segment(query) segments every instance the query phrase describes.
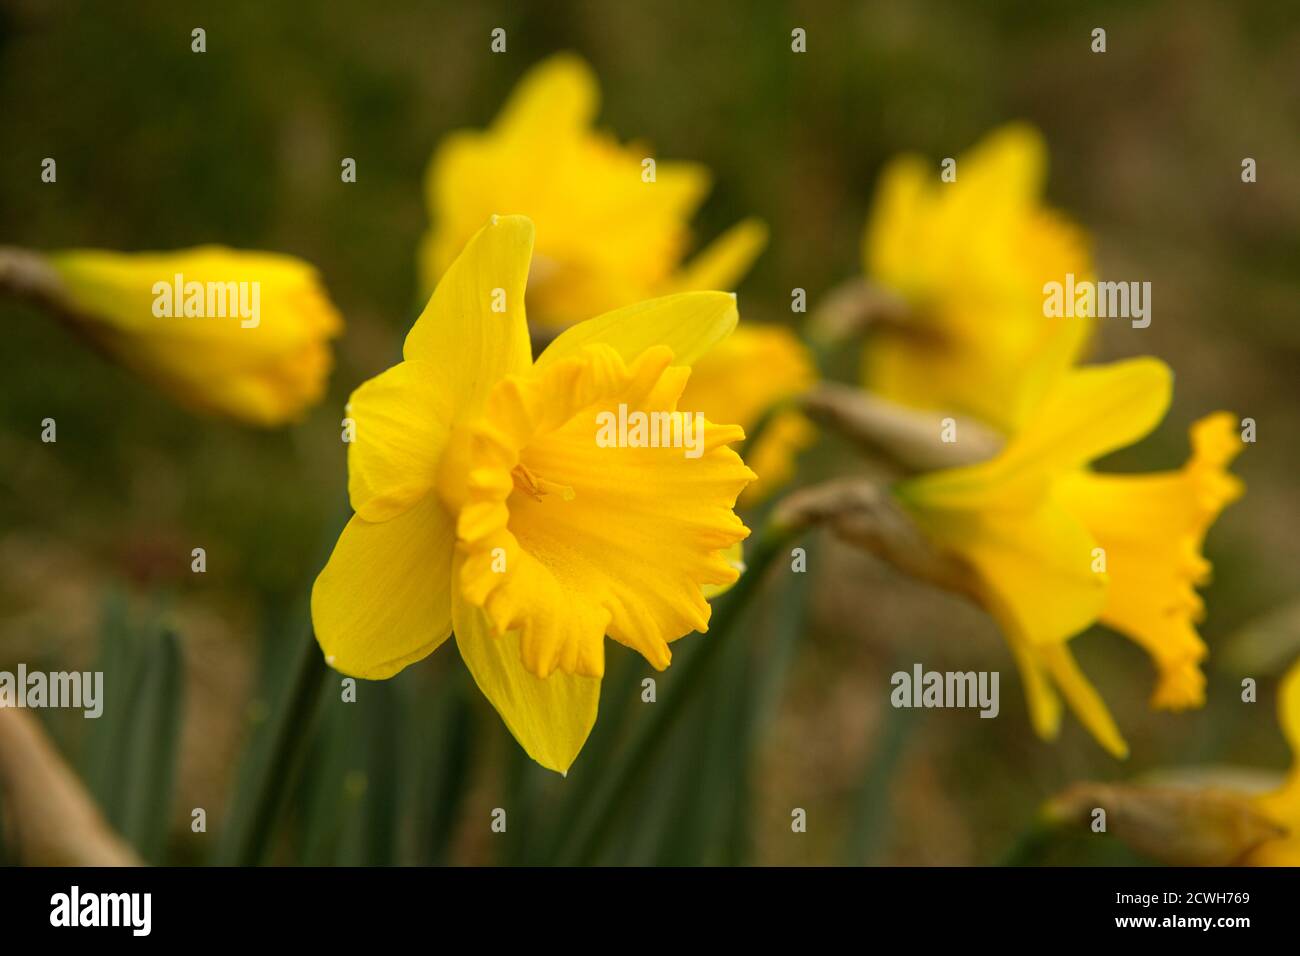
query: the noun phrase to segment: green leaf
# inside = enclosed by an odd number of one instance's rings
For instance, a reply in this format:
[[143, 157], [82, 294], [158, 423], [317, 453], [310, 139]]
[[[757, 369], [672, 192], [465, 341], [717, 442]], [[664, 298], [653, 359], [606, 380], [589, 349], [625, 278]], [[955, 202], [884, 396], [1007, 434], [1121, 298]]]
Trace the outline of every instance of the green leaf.
[[184, 680], [182, 650], [175, 633], [165, 632], [156, 639], [146, 643], [134, 683], [132, 707], [126, 733], [129, 741], [122, 770], [121, 804], [110, 821], [126, 840], [131, 842], [148, 863], [162, 863], [171, 816], [183, 706]]
[[882, 736], [865, 766], [854, 802], [851, 829], [842, 849], [842, 863], [858, 866], [868, 863], [879, 852], [890, 817], [890, 798], [891, 786], [907, 741], [917, 721], [916, 710], [890, 708], [884, 711]]
[[107, 604], [99, 656], [94, 669], [104, 674], [102, 715], [91, 723], [80, 762], [83, 779], [113, 828], [129, 841], [147, 862], [162, 863], [171, 816], [183, 706], [184, 682], [183, 656], [179, 638], [172, 632], [142, 637], [128, 623], [124, 601], [114, 596]]
[[308, 631], [296, 642], [292, 666], [280, 686], [273, 712], [268, 720], [259, 722], [260, 739], [248, 747], [247, 764], [217, 848], [216, 863], [223, 865], [256, 865], [264, 861], [272, 846], [280, 820], [302, 770], [320, 710], [321, 694], [329, 672], [312, 632]]
[[410, 804], [413, 836], [410, 841], [416, 856], [411, 862], [428, 865], [447, 864], [451, 840], [471, 775], [474, 752], [475, 728], [471, 706], [468, 672], [457, 663], [441, 674], [432, 690], [425, 684], [418, 689], [419, 716], [412, 742], [413, 758], [417, 769]]

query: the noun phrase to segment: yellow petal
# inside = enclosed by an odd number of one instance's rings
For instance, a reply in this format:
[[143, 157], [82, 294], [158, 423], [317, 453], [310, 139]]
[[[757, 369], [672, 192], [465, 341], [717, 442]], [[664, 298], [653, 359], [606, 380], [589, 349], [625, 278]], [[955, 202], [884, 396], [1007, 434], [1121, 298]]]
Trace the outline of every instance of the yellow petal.
[[[784, 327], [741, 323], [733, 333], [692, 366], [691, 376], [680, 403], [681, 410], [702, 412], [708, 420], [735, 423], [749, 432], [775, 403], [803, 393], [817, 380], [812, 357], [794, 334]], [[761, 501], [789, 480], [794, 470], [795, 454], [813, 442], [817, 432], [799, 412], [789, 411], [776, 415], [746, 453], [747, 463], [760, 477], [743, 492], [740, 503], [748, 506]]]
[[1109, 579], [1099, 562], [1101, 553], [1088, 521], [1076, 509], [1075, 487], [1087, 462], [1148, 432], [1168, 404], [1169, 376], [1166, 366], [1153, 360], [1135, 360], [1074, 371], [1056, 383], [1027, 423], [1000, 454], [988, 462], [923, 476], [901, 483], [894, 492], [928, 538], [941, 549], [964, 560], [976, 572], [979, 597], [1003, 627], [1025, 677], [1034, 725], [1042, 736], [1055, 732], [1058, 704], [1043, 678], [1045, 672], [1096, 739], [1111, 753], [1122, 756], [1127, 750], [1103, 702], [1075, 665], [1063, 643], [1096, 621], [1107, 607]]
[[[876, 329], [863, 352], [862, 374], [865, 387], [896, 403], [929, 410], [946, 411], [977, 419], [1007, 434], [1021, 428], [1046, 391], [1083, 353], [1091, 328], [1084, 320], [1067, 317], [1049, 318], [1038, 315], [1023, 337], [1011, 322], [1001, 323], [988, 321], [974, 339], [945, 341], [922, 323]], [[995, 334], [998, 329], [1019, 340], [1011, 343]]]
[[1032, 726], [1039, 737], [1045, 740], [1054, 740], [1059, 732], [1061, 705], [1038, 650], [1013, 628], [1008, 626], [1003, 631], [1022, 677]]
[[1293, 756], [1293, 772], [1300, 773], [1300, 660], [1290, 667], [1279, 685], [1278, 698], [1278, 720]]
[[589, 127], [599, 108], [599, 88], [594, 74], [584, 60], [574, 54], [562, 53], [552, 56], [531, 68], [512, 93], [495, 122], [495, 129], [511, 138], [527, 141], [540, 138], [574, 135]]
[[1135, 475], [1105, 475], [1081, 472], [1063, 481], [1059, 491], [1068, 508], [1084, 522], [1105, 550], [1109, 585], [1102, 621], [1134, 640], [1150, 653], [1160, 674], [1152, 706], [1174, 710], [1203, 705], [1205, 680], [1199, 666], [1207, 651], [1194, 626], [1203, 617], [1203, 605], [1194, 588], [1207, 582], [1210, 566], [1201, 553], [1205, 533], [1223, 508], [1241, 494], [1241, 483], [1225, 469], [1243, 447], [1232, 414], [1217, 413], [1193, 425], [1193, 457], [1180, 471]]
[[311, 605], [313, 627], [328, 663], [340, 673], [367, 679], [386, 679], [432, 651], [447, 638], [451, 628], [451, 561], [455, 543], [452, 520], [432, 493], [403, 514], [376, 525], [355, 515], [344, 529], [329, 560], [313, 586]]
[[454, 604], [455, 635], [458, 648], [477, 685], [500, 715], [511, 733], [532, 759], [548, 769], [566, 774], [583, 746], [596, 720], [600, 690], [600, 678], [557, 673], [543, 679], [529, 672], [521, 662], [519, 634], [513, 631], [497, 636], [493, 634], [482, 610], [467, 603], [457, 595]]
[[[680, 259], [689, 238], [689, 231], [685, 224], [707, 195], [711, 187], [711, 174], [705, 166], [699, 163], [679, 160], [657, 162], [655, 180], [641, 185], [650, 187], [659, 194], [651, 208], [667, 223], [675, 224], [675, 228], [667, 231], [671, 251], [675, 259]], [[644, 169], [639, 160], [638, 167]]]
[[1077, 718], [1100, 745], [1115, 757], [1123, 759], [1128, 756], [1128, 748], [1106, 705], [1092, 684], [1079, 668], [1067, 644], [1036, 645], [1018, 632], [1015, 621], [998, 617], [1023, 679], [1032, 724], [1039, 737], [1045, 740], [1054, 740], [1058, 734], [1061, 711], [1060, 692]]
[[669, 291], [716, 290], [732, 291], [767, 244], [769, 230], [761, 220], [751, 218], [738, 223], [693, 258], [671, 283]]
[[452, 423], [477, 415], [493, 385], [504, 376], [526, 370], [531, 364], [531, 349], [525, 314], [524, 296], [534, 238], [534, 226], [525, 216], [494, 216], [469, 242], [444, 275], [422, 313], [407, 336], [404, 347], [404, 358], [436, 364], [446, 381], [446, 392], [456, 397]]
[[974, 338], [975, 329], [964, 324], [981, 320], [985, 336], [1028, 335], [1042, 320], [1042, 284], [1051, 279], [1063, 280], [1067, 270], [1081, 277], [1090, 270], [1086, 255], [1071, 235], [1053, 233], [1039, 202], [1046, 165], [1046, 148], [1039, 134], [1026, 124], [1011, 124], [995, 131], [956, 161], [956, 181], [941, 182], [938, 163], [907, 154], [890, 163], [882, 174], [864, 237], [864, 256], [869, 277], [894, 289], [921, 310], [918, 319], [935, 332], [956, 333], [962, 340]]
[[1252, 866], [1276, 866], [1295, 867], [1300, 866], [1300, 780], [1291, 781], [1286, 790], [1266, 798], [1257, 798], [1256, 805], [1269, 819], [1288, 830], [1286, 836], [1263, 843], [1251, 852], [1243, 862]]
[[[984, 383], [999, 401], [998, 411], [985, 416], [987, 420], [1009, 432], [1020, 430], [1032, 419], [1044, 398], [1078, 363], [1092, 334], [1092, 324], [1075, 317], [1043, 317], [1043, 333], [1035, 343], [1024, 348], [1021, 375], [1011, 377], [1014, 387], [1005, 391], [988, 382]], [[1002, 371], [1000, 363], [988, 363], [988, 368]]]
[[328, 299], [315, 269], [303, 261], [288, 256], [209, 246], [172, 252], [127, 254], [84, 250], [56, 253], [49, 257], [74, 307], [79, 327], [108, 353], [188, 407], [267, 427], [294, 420], [321, 398], [332, 362], [328, 341], [341, 331], [342, 320]]
[[910, 490], [900, 493], [900, 499], [929, 539], [941, 549], [960, 557], [976, 570], [981, 584], [983, 603], [1004, 622], [1010, 622], [1032, 645], [1064, 641], [1096, 622], [1106, 602], [1106, 577], [1092, 570], [1095, 542], [1081, 523], [1049, 495], [1015, 510], [955, 510], [930, 508], [921, 484]]
[[917, 299], [925, 295], [929, 279], [923, 271], [911, 271], [920, 261], [914, 252], [930, 237], [925, 235], [927, 215], [931, 208], [928, 192], [933, 174], [929, 165], [920, 157], [908, 154], [892, 160], [881, 173], [863, 237], [863, 261], [867, 275], [884, 282], [909, 299]]
[[1005, 124], [990, 133], [964, 157], [959, 180], [964, 179], [967, 192], [977, 198], [981, 207], [991, 205], [1004, 209], [1028, 206], [1036, 202], [1042, 191], [1046, 173], [1047, 149], [1041, 134], [1028, 123], [1018, 121]]
[[871, 337], [864, 355], [863, 372], [867, 387], [896, 402], [977, 417], [1005, 432], [1018, 429], [1051, 378], [1077, 359], [1094, 323], [1088, 318], [1045, 319], [1043, 287], [1049, 282], [1064, 283], [1068, 273], [1078, 282], [1093, 278], [1086, 238], [1071, 222], [1040, 204], [1047, 152], [1038, 132], [1023, 124], [1012, 124], [994, 132], [957, 161], [955, 182], [941, 182], [937, 163], [909, 155], [892, 162], [883, 173], [864, 236], [864, 259], [868, 277], [904, 297], [911, 309], [906, 321], [879, 327]]
[[362, 385], [352, 395], [346, 411], [355, 424], [355, 436], [348, 448], [349, 493], [353, 509], [366, 521], [379, 522], [399, 515], [430, 491], [436, 479], [438, 464], [448, 440], [455, 398], [447, 392], [448, 379], [441, 368], [428, 362], [412, 361], [400, 363]]
[[1164, 363], [1155, 358], [1138, 358], [1102, 365], [1079, 368], [1063, 378], [1046, 396], [1022, 431], [1010, 442], [1001, 459], [1005, 471], [1063, 471], [1083, 465], [1114, 450], [1128, 446], [1153, 431], [1168, 409], [1172, 391], [1172, 373]]
[[1249, 861], [1252, 865], [1275, 866], [1300, 866], [1300, 661], [1291, 666], [1279, 684], [1278, 693], [1278, 719], [1292, 754], [1292, 765], [1285, 784], [1279, 789], [1255, 798], [1255, 805], [1271, 819], [1289, 831], [1285, 838], [1269, 842], [1255, 851]]
[[746, 452], [747, 463], [758, 477], [742, 494], [739, 502], [742, 507], [752, 507], [766, 500], [794, 477], [797, 454], [814, 443], [818, 432], [802, 414], [792, 411], [785, 411], [776, 415], [750, 450]]
[[[662, 670], [670, 660], [668, 643], [694, 630], [706, 631], [710, 611], [701, 587], [732, 583], [738, 575], [723, 552], [749, 533], [732, 510], [737, 495], [754, 475], [725, 444], [743, 437], [741, 429], [692, 420], [693, 445], [648, 447], [649, 433], [624, 441], [601, 419], [655, 412], [672, 428], [687, 424], [674, 411], [688, 370], [670, 366], [672, 351], [658, 346], [629, 365], [609, 346], [590, 346], [580, 354], [556, 361], [532, 375], [508, 378], [492, 393], [482, 422], [470, 433], [465, 498], [459, 509], [458, 533], [465, 555], [460, 591], [470, 603], [485, 608], [496, 634], [518, 629], [525, 667], [542, 678], [556, 671], [601, 676], [605, 633], [633, 648]], [[439, 484], [452, 504], [461, 491]]]
[[1076, 369], [1055, 384], [1021, 431], [1014, 436], [998, 456], [987, 462], [937, 473], [906, 483], [907, 493], [930, 508], [1013, 508], [1058, 476], [1067, 474], [1096, 458], [1138, 440], [1152, 430], [1168, 408], [1173, 380], [1167, 365], [1152, 358], [1140, 358]]
[[[736, 571], [738, 576], [743, 574], [747, 567], [745, 562], [742, 542], [737, 542], [723, 551], [723, 555], [728, 564]], [[728, 591], [733, 586], [735, 582], [727, 584], [706, 584], [702, 590], [706, 599], [710, 601]]]
[[[535, 327], [559, 328], [682, 287], [676, 276], [692, 239], [688, 222], [709, 189], [709, 172], [697, 164], [664, 160], [643, 144], [622, 145], [611, 135], [591, 129], [599, 95], [589, 67], [566, 54], [546, 61], [525, 75], [500, 117], [488, 130], [453, 132], [438, 146], [425, 179], [432, 226], [420, 247], [420, 270], [427, 289], [445, 271], [455, 254], [490, 213], [505, 212], [525, 214], [536, 224], [538, 241], [527, 293], [529, 314]], [[740, 267], [756, 236], [748, 225], [705, 261], [718, 279]], [[645, 161], [656, 159], [653, 177]]]
[[996, 613], [1023, 677], [1032, 725], [1039, 737], [1045, 740], [1053, 740], [1058, 735], [1061, 706], [1058, 691], [1063, 694], [1072, 711], [1097, 742], [1113, 756], [1123, 759], [1128, 755], [1128, 748], [1104, 701], [1078, 666], [1066, 643], [1039, 645], [1029, 641], [1018, 631], [1015, 621]]
[[1053, 681], [1067, 701], [1075, 715], [1089, 731], [1097, 742], [1113, 756], [1122, 759], [1128, 756], [1128, 747], [1104, 702], [1091, 683], [1079, 668], [1067, 646], [1063, 643], [1036, 648]]
[[538, 359], [538, 368], [544, 368], [561, 359], [577, 354], [589, 345], [598, 344], [610, 347], [626, 362], [632, 362], [652, 346], [666, 346], [672, 350], [675, 364], [690, 366], [735, 330], [738, 319], [735, 295], [723, 292], [685, 292], [637, 303], [582, 322], [568, 329], [553, 341]]

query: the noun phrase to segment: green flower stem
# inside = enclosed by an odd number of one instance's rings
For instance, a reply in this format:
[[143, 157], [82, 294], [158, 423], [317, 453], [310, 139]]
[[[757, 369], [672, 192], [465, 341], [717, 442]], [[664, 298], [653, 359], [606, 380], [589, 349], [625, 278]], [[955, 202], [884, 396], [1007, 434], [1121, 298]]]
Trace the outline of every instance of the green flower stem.
[[272, 719], [273, 723], [258, 760], [254, 764], [243, 800], [232, 809], [218, 862], [227, 865], [251, 866], [260, 864], [266, 856], [293, 787], [299, 777], [312, 737], [326, 676], [329, 672], [313, 632], [309, 630], [297, 653], [288, 692]]
[[855, 802], [852, 825], [842, 849], [842, 864], [849, 866], [861, 866], [873, 863], [887, 830], [890, 813], [890, 789], [908, 740], [918, 722], [915, 711], [886, 708], [884, 712], [884, 725], [874, 750], [865, 763]]
[[1040, 865], [1045, 854], [1055, 840], [1056, 828], [1046, 819], [1036, 819], [1033, 824], [1022, 832], [997, 861], [996, 865], [1004, 867], [1033, 866]]
[[682, 705], [718, 657], [773, 561], [802, 529], [798, 527], [785, 527], [768, 523], [760, 533], [748, 560], [748, 567], [734, 586], [715, 601], [709, 630], [697, 652], [673, 670], [673, 680], [666, 682], [656, 705], [644, 720], [640, 721], [609, 772], [603, 774], [578, 825], [557, 862], [568, 866], [589, 861], [608, 835], [621, 807], [625, 805], [656, 750], [685, 709]]

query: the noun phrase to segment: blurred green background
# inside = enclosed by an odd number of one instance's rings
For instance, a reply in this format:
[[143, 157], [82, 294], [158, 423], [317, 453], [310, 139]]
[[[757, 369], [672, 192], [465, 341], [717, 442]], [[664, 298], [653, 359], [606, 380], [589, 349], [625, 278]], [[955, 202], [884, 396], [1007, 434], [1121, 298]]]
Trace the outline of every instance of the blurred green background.
[[[342, 3], [113, 4], [5, 0], [0, 5], [0, 243], [35, 248], [169, 249], [211, 242], [294, 253], [316, 264], [347, 322], [328, 399], [300, 426], [266, 433], [190, 416], [29, 308], [0, 301], [5, 357], [0, 404], [0, 667], [77, 668], [118, 652], [121, 672], [171, 689], [142, 692], [142, 720], [166, 754], [165, 724], [180, 734], [175, 769], [132, 757], [143, 745], [128, 721], [103, 730], [51, 715], [51, 731], [119, 826], [153, 860], [196, 862], [216, 857], [222, 822], [308, 625], [305, 596], [346, 515], [346, 469], [338, 422], [349, 390], [391, 364], [416, 313], [414, 249], [426, 223], [421, 181], [434, 144], [451, 129], [487, 124], [523, 70], [555, 50], [575, 50], [593, 63], [604, 88], [600, 125], [713, 169], [716, 185], [696, 224], [702, 242], [750, 213], [769, 222], [773, 240], [740, 290], [742, 318], [787, 322], [790, 288], [817, 297], [861, 270], [860, 235], [879, 169], [898, 150], [954, 156], [1002, 121], [1022, 117], [1041, 127], [1051, 148], [1050, 199], [1091, 231], [1103, 275], [1153, 282], [1152, 327], [1103, 324], [1097, 358], [1157, 353], [1177, 374], [1174, 410], [1154, 437], [1108, 462], [1120, 470], [1174, 467], [1185, 457], [1189, 422], [1219, 407], [1256, 418], [1260, 437], [1238, 463], [1249, 492], [1216, 523], [1207, 547], [1216, 568], [1203, 631], [1213, 650], [1208, 707], [1182, 716], [1147, 711], [1152, 675], [1143, 653], [1109, 632], [1088, 633], [1073, 645], [1133, 745], [1127, 764], [1114, 763], [1069, 719], [1055, 746], [1033, 737], [1009, 652], [985, 615], [820, 536], [808, 540], [810, 575], [774, 574], [743, 630], [593, 844], [579, 853], [572, 834], [592, 820], [591, 797], [649, 706], [639, 700], [648, 665], [610, 643], [610, 674], [596, 734], [566, 781], [527, 763], [448, 647], [386, 684], [362, 683], [357, 704], [343, 704], [330, 677], [308, 766], [271, 850], [281, 862], [694, 862], [963, 864], [997, 861], [1048, 794], [1077, 779], [1119, 779], [1157, 767], [1213, 761], [1281, 769], [1289, 759], [1273, 714], [1273, 679], [1300, 648], [1295, 626], [1278, 628], [1274, 655], [1242, 662], [1226, 653], [1252, 620], [1300, 598], [1296, 435], [1300, 424], [1300, 8], [1288, 3], [961, 3]], [[917, 660], [934, 669], [997, 669], [1003, 673], [1001, 719], [986, 722], [967, 711], [894, 712], [887, 707], [888, 674]], [[1107, 841], [1077, 840], [1054, 848], [1053, 862], [1132, 861]], [[812, 476], [861, 467], [841, 444], [827, 439], [803, 464]], [[175, 779], [170, 805], [143, 813], [140, 804], [161, 779]], [[659, 686], [662, 693], [700, 638], [686, 638]], [[1239, 702], [1241, 676], [1262, 681], [1259, 704]], [[208, 573], [190, 573], [190, 548], [207, 548]], [[508, 53], [489, 53], [489, 31], [507, 29]], [[40, 183], [40, 161], [57, 158], [58, 184]], [[207, 809], [209, 833], [190, 832], [191, 808]], [[138, 780], [107, 780], [102, 765], [122, 763]], [[208, 53], [190, 53], [190, 29], [206, 28]], [[357, 183], [339, 182], [342, 157], [357, 158]], [[1108, 53], [1089, 51], [1093, 27], [1108, 29]], [[807, 29], [808, 53], [790, 53], [790, 30]], [[58, 420], [58, 444], [39, 442], [44, 417]], [[505, 836], [488, 829], [495, 807], [510, 814]], [[1242, 185], [1240, 163], [1255, 157], [1259, 182]], [[808, 811], [807, 833], [791, 833], [794, 807]], [[184, 692], [174, 688], [160, 668], [181, 668]]]

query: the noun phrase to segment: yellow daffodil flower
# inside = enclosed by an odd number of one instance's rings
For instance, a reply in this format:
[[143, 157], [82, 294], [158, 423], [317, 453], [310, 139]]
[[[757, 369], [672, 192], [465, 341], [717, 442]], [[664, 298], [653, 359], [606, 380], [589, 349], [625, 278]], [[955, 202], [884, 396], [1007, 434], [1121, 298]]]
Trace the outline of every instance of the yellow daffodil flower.
[[[682, 398], [683, 407], [702, 411], [708, 420], [734, 422], [749, 431], [769, 409], [781, 401], [799, 395], [813, 385], [817, 377], [810, 354], [796, 336], [784, 327], [741, 323], [734, 333], [693, 366], [691, 379]], [[791, 478], [796, 454], [810, 443], [816, 434], [810, 422], [795, 410], [776, 413], [746, 455], [747, 463], [759, 477], [741, 496], [741, 505], [758, 503]]]
[[272, 426], [296, 419], [322, 397], [332, 362], [328, 340], [340, 333], [342, 323], [313, 267], [291, 256], [210, 246], [173, 252], [131, 254], [102, 251], [66, 251], [47, 257], [59, 280], [58, 295], [69, 320], [104, 351], [191, 408], [223, 415], [254, 425]]
[[[526, 302], [532, 323], [555, 328], [651, 297], [685, 291], [733, 288], [766, 243], [766, 228], [756, 220], [744, 220], [684, 267], [680, 261], [691, 236], [687, 223], [708, 190], [708, 173], [695, 163], [657, 162], [654, 182], [643, 181], [644, 150], [623, 146], [591, 127], [599, 105], [599, 87], [590, 67], [575, 55], [559, 53], [536, 66], [523, 78], [490, 130], [455, 132], [443, 143], [428, 170], [427, 191], [433, 226], [422, 244], [420, 258], [425, 287], [430, 290], [469, 237], [495, 208], [512, 208], [529, 216], [537, 225], [538, 244], [530, 273]], [[796, 338], [784, 330], [741, 327], [693, 368], [684, 406], [703, 411], [707, 418], [751, 427], [771, 404], [805, 389], [813, 379], [812, 362]], [[791, 476], [794, 454], [811, 441], [811, 426], [793, 412], [773, 421], [753, 451], [751, 463], [761, 478], [745, 492], [744, 503], [759, 501]]]
[[1090, 318], [1045, 318], [1044, 285], [1072, 274], [1080, 281], [1092, 278], [1085, 234], [1062, 215], [1041, 205], [1047, 153], [1040, 134], [1025, 124], [1011, 124], [995, 131], [956, 162], [956, 181], [941, 182], [939, 166], [912, 154], [894, 160], [882, 174], [863, 240], [867, 277], [901, 296], [910, 308], [908, 318], [875, 329], [864, 353], [863, 378], [868, 389], [898, 403], [976, 417], [1005, 432], [1017, 428], [1053, 378], [1076, 361], [1089, 333]]
[[1245, 862], [1260, 866], [1300, 866], [1300, 660], [1290, 666], [1279, 687], [1278, 716], [1283, 733], [1292, 753], [1292, 764], [1286, 780], [1278, 790], [1254, 797], [1254, 804], [1268, 818], [1288, 832], [1286, 836], [1263, 844], [1251, 853]]
[[1091, 826], [1097, 808], [1106, 811], [1106, 833], [1151, 860], [1175, 866], [1226, 866], [1248, 862], [1256, 851], [1285, 837], [1288, 832], [1256, 807], [1254, 797], [1239, 788], [1243, 785], [1257, 786], [1259, 775], [1220, 768], [1194, 768], [1192, 775], [1182, 772], [1156, 772], [1135, 783], [1104, 783], [1086, 782], [1072, 785], [1047, 802], [1039, 820], [1047, 830]]
[[1152, 705], [1170, 710], [1202, 705], [1204, 680], [1199, 664], [1207, 651], [1194, 626], [1204, 611], [1194, 587], [1205, 583], [1211, 568], [1200, 552], [1204, 536], [1221, 509], [1241, 493], [1241, 483], [1225, 469], [1242, 447], [1232, 415], [1220, 411], [1192, 426], [1192, 459], [1179, 471], [1137, 475], [1103, 475], [1090, 470], [1088, 462], [1145, 437], [1163, 417], [1171, 396], [1171, 372], [1159, 360], [1144, 358], [1073, 370], [1050, 389], [1035, 412], [995, 458], [979, 464], [925, 475], [902, 483], [895, 493], [933, 544], [967, 562], [978, 580], [978, 598], [998, 620], [1024, 674], [1032, 719], [1040, 736], [1054, 737], [1059, 721], [1058, 690], [1098, 741], [1111, 753], [1122, 757], [1127, 748], [1104, 703], [1076, 665], [1065, 642], [1099, 620], [1135, 641], [1152, 656], [1158, 677]]
[[1234, 766], [1193, 767], [1154, 772], [1140, 782], [1111, 784], [1077, 783], [1051, 799], [1044, 807], [1043, 821], [1050, 826], [1088, 825], [1095, 807], [1106, 808], [1108, 831], [1150, 859], [1173, 865], [1211, 865], [1300, 866], [1300, 661], [1293, 664], [1279, 685], [1278, 718], [1293, 755], [1290, 771], [1279, 787], [1272, 773]]
[[[657, 669], [669, 666], [671, 642], [693, 631], [706, 631], [711, 611], [702, 588], [732, 583], [739, 575], [724, 553], [749, 534], [732, 507], [753, 474], [727, 445], [744, 437], [739, 426], [710, 424], [679, 403], [693, 363], [729, 334], [738, 320], [734, 295], [718, 292], [681, 293], [626, 307], [573, 326], [532, 361], [524, 303], [535, 233], [532, 221], [520, 216], [493, 217], [449, 267], [405, 341], [402, 362], [356, 389], [349, 406], [357, 434], [349, 449], [349, 493], [355, 511], [312, 591], [312, 618], [327, 661], [345, 675], [384, 679], [433, 651], [453, 632], [464, 663], [515, 737], [536, 762], [563, 773], [571, 765], [595, 721], [606, 634], [641, 653]], [[696, 447], [649, 447], [629, 429], [626, 442], [604, 440], [605, 414], [626, 417], [654, 413], [684, 432], [693, 418], [701, 429]]]
[[528, 308], [533, 324], [559, 328], [615, 308], [678, 291], [732, 289], [766, 243], [766, 228], [754, 219], [739, 223], [683, 268], [681, 261], [690, 241], [689, 220], [708, 192], [709, 174], [694, 163], [656, 161], [653, 181], [647, 181], [646, 148], [620, 145], [614, 138], [591, 128], [600, 101], [597, 80], [585, 62], [568, 53], [546, 59], [525, 75], [490, 129], [453, 132], [441, 143], [427, 171], [426, 193], [433, 226], [422, 242], [419, 259], [424, 288], [429, 291], [489, 215], [504, 207], [525, 214], [537, 224], [538, 244], [529, 279]]

